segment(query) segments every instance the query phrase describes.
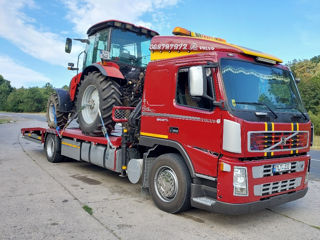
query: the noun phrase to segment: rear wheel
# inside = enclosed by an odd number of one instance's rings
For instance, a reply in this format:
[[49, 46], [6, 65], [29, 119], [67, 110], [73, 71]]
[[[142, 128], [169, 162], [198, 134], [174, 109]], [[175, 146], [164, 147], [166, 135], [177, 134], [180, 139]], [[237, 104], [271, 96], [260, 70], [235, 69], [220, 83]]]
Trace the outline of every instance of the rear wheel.
[[61, 162], [63, 158], [63, 157], [61, 154], [61, 141], [58, 136], [57, 136], [53, 134], [48, 134], [45, 141], [45, 145], [44, 146], [47, 158], [48, 161], [54, 163]]
[[[56, 93], [53, 93], [48, 99], [46, 116], [48, 125], [49, 127], [54, 128], [58, 127], [63, 128], [66, 124], [68, 120], [68, 113], [62, 112], [59, 111], [59, 104], [58, 97]], [[56, 115], [56, 121], [55, 123], [55, 119], [54, 115]]]
[[106, 127], [110, 132], [113, 128], [115, 123], [112, 120], [112, 110], [113, 106], [122, 106], [121, 97], [120, 86], [113, 80], [104, 76], [99, 72], [92, 72], [85, 76], [85, 77], [79, 88], [78, 95], [77, 93], [76, 107], [79, 112], [78, 116], [78, 120], [80, 128], [84, 134], [95, 136], [102, 135], [102, 125], [98, 110], [100, 109], [101, 114]]
[[170, 213], [177, 213], [186, 210], [190, 208], [190, 191], [191, 181], [190, 177], [189, 172], [180, 155], [171, 153], [169, 154], [164, 154], [158, 157], [152, 165], [149, 177], [149, 182], [150, 192], [155, 203], [160, 209]]

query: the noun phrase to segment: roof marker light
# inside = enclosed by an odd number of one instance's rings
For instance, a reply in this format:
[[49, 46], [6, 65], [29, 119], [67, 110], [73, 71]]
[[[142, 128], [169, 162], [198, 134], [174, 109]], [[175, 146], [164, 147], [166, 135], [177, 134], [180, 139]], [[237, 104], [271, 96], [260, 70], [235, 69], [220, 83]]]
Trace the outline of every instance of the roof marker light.
[[189, 36], [191, 36], [191, 32], [188, 30], [184, 28], [179, 27], [175, 27], [172, 32], [174, 35]]
[[227, 43], [225, 42], [227, 41], [221, 38], [213, 37], [198, 33], [190, 31], [184, 28], [180, 27], [175, 27], [173, 31], [171, 32], [175, 35], [184, 36], [189, 36], [204, 39], [216, 41]]
[[278, 63], [274, 60], [269, 59], [261, 57], [257, 57], [256, 60], [258, 61], [267, 63], [271, 64], [275, 64]]
[[134, 29], [133, 28], [133, 25], [129, 24], [126, 24], [125, 27], [130, 30]]
[[120, 22], [116, 22], [115, 20], [114, 25], [117, 27], [121, 27], [122, 25], [122, 23]]

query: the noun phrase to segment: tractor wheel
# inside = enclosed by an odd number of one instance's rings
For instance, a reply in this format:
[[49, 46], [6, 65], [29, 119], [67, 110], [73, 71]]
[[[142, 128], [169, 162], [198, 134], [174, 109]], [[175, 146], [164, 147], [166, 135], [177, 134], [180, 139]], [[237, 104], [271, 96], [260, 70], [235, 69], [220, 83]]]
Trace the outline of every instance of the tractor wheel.
[[162, 210], [171, 213], [177, 213], [186, 210], [190, 208], [190, 198], [191, 180], [189, 172], [183, 160], [180, 155], [171, 153], [167, 153], [169, 154], [164, 154], [157, 157], [153, 163], [150, 171], [149, 180], [149, 189], [153, 200], [156, 205]]
[[[48, 99], [46, 116], [48, 124], [49, 127], [54, 128], [58, 127], [63, 128], [66, 124], [68, 120], [68, 113], [62, 112], [59, 111], [59, 104], [58, 97], [56, 93], [53, 93]], [[55, 110], [55, 112], [57, 123], [58, 124], [55, 123], [54, 112]]]
[[90, 72], [84, 78], [79, 87], [76, 103], [76, 108], [78, 112], [78, 121], [80, 128], [84, 134], [94, 136], [102, 136], [102, 125], [98, 110], [99, 108], [105, 125], [109, 132], [113, 129], [115, 124], [112, 120], [112, 112], [113, 106], [122, 106], [120, 87], [115, 81], [102, 75], [100, 72]]

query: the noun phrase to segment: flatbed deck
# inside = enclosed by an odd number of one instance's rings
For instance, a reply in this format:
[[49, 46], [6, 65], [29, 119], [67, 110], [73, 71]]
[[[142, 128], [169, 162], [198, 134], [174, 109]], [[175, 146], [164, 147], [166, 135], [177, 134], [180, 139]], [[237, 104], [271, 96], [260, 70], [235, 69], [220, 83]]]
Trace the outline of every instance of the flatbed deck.
[[[105, 137], [101, 137], [89, 136], [83, 134], [79, 128], [69, 128], [71, 129], [66, 129], [62, 132], [61, 130], [59, 133], [62, 137], [71, 138], [88, 142], [91, 142], [95, 144], [107, 145], [108, 143], [107, 139]], [[21, 131], [23, 137], [28, 139], [29, 140], [40, 143], [44, 143], [46, 135], [49, 133], [58, 135], [56, 129], [50, 128], [35, 127], [33, 128], [22, 128]], [[121, 143], [121, 137], [119, 136], [109, 136], [110, 140], [113, 146], [118, 147], [120, 147]]]

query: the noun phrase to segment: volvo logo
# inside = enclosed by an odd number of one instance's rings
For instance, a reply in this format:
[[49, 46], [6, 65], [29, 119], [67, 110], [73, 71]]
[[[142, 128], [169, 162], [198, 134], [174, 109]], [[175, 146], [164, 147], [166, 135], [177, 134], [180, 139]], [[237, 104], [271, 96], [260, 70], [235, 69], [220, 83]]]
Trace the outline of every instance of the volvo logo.
[[287, 139], [285, 137], [281, 137], [280, 144], [281, 145], [283, 146], [287, 144], [286, 143]]

